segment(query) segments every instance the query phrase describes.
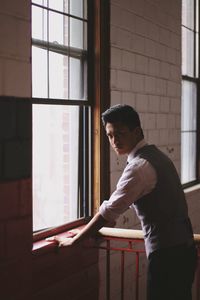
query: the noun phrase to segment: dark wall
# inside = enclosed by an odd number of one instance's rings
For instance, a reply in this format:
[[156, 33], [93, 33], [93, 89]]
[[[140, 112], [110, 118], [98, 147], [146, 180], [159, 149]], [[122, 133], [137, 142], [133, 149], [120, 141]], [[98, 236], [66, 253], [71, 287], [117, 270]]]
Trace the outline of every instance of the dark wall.
[[30, 99], [24, 99], [2, 96], [0, 99], [0, 287], [0, 300], [43, 300], [64, 299], [69, 300], [90, 299], [94, 300], [98, 298], [98, 252], [92, 248], [82, 245], [68, 249], [64, 248], [59, 250], [54, 247], [39, 247], [36, 251], [32, 251], [33, 244], [32, 239], [32, 151], [32, 108]]

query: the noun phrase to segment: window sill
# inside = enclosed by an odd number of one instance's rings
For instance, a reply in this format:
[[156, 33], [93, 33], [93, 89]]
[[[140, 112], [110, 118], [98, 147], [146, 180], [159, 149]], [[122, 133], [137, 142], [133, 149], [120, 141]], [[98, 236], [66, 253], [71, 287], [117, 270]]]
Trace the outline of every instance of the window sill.
[[[47, 237], [45, 234], [45, 237], [41, 237], [39, 240], [37, 236], [37, 238], [33, 243], [32, 254], [34, 255], [38, 255], [51, 252], [57, 252], [59, 251], [57, 250], [62, 248], [58, 248], [57, 244], [56, 243], [51, 241], [47, 241], [46, 238]], [[53, 233], [51, 230], [51, 233], [47, 236], [50, 237], [56, 235], [56, 236], [61, 237], [69, 237], [69, 238], [74, 236], [86, 225], [84, 224], [79, 226], [78, 226], [71, 229], [56, 233], [56, 229]]]
[[184, 193], [186, 194], [194, 192], [198, 191], [196, 192], [200, 191], [200, 184], [195, 184], [197, 185], [194, 185], [190, 187], [184, 189]]

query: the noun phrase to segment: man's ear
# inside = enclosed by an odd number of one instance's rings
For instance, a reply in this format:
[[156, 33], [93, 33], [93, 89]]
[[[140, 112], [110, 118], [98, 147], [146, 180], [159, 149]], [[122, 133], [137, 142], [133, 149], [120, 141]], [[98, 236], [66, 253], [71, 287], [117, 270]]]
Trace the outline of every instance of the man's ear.
[[135, 134], [139, 139], [142, 135], [142, 131], [141, 127], [137, 126], [139, 127], [137, 127], [134, 129], [135, 133]]

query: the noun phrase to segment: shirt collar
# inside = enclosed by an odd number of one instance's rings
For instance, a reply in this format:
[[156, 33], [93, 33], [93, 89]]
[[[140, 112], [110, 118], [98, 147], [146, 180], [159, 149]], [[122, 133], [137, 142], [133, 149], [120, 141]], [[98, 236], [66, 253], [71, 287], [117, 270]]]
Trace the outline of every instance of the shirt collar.
[[138, 150], [146, 145], [147, 145], [147, 144], [145, 140], [146, 139], [143, 139], [139, 142], [138, 142], [131, 152], [129, 154], [127, 160], [128, 163], [132, 161], [131, 160], [135, 157], [135, 155]]

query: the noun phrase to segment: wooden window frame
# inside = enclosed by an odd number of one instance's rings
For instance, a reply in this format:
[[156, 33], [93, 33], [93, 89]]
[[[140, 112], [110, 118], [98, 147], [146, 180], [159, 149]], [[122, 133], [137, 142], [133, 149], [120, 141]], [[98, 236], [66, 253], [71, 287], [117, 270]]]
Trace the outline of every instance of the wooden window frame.
[[[110, 48], [110, 1], [106, 0], [88, 0], [88, 30], [93, 31], [92, 38], [88, 42], [88, 98], [88, 102], [91, 107], [91, 113], [92, 117], [91, 124], [91, 151], [91, 188], [91, 207], [89, 208], [91, 215], [57, 227], [34, 233], [33, 238], [34, 242], [41, 240], [49, 236], [57, 234], [86, 224], [94, 214], [98, 211], [101, 201], [108, 197], [110, 192], [109, 159], [109, 145], [101, 121], [101, 114], [110, 104]], [[48, 103], [49, 99], [41, 99], [33, 98], [31, 103]], [[67, 100], [55, 99], [51, 99], [50, 104], [61, 104]], [[71, 99], [68, 104], [73, 106], [73, 102], [78, 102]], [[89, 32], [87, 37], [91, 36], [91, 32]], [[84, 100], [82, 102], [83, 105]]]

